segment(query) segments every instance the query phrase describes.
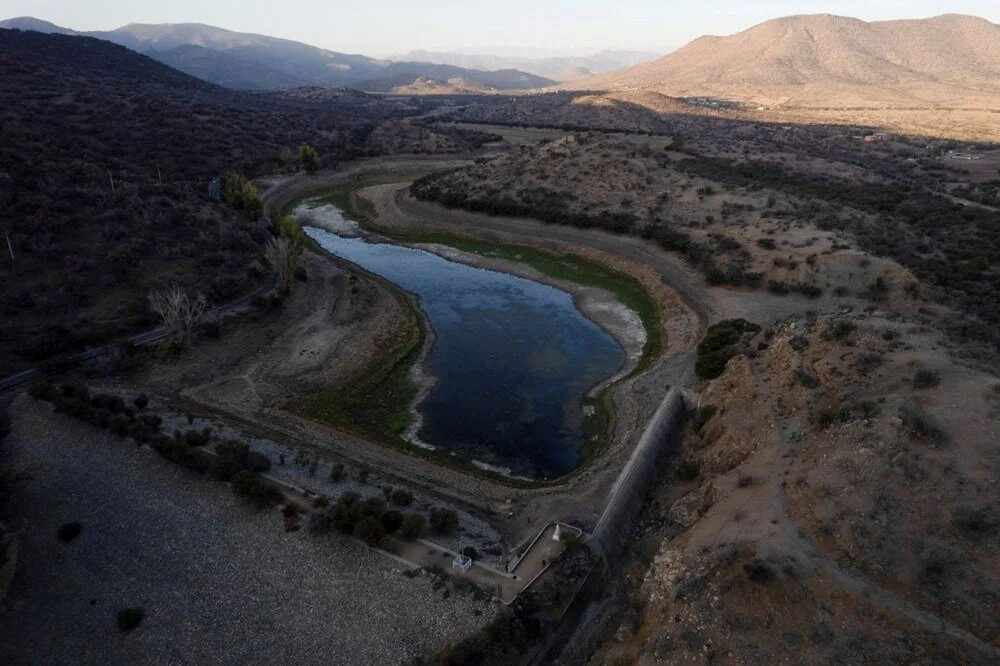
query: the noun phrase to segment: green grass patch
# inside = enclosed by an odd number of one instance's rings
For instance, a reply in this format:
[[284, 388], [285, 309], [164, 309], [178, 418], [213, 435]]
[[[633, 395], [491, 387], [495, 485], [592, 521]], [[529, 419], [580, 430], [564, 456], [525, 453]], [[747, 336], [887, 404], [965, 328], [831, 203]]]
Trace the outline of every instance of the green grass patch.
[[293, 413], [385, 443], [408, 447], [402, 436], [411, 420], [409, 406], [417, 394], [418, 389], [409, 378], [409, 371], [419, 356], [426, 336], [419, 314], [406, 297], [396, 289], [392, 292], [405, 309], [407, 320], [399, 338], [374, 365], [343, 387], [337, 389], [325, 390], [313, 395], [294, 399], [288, 406]]

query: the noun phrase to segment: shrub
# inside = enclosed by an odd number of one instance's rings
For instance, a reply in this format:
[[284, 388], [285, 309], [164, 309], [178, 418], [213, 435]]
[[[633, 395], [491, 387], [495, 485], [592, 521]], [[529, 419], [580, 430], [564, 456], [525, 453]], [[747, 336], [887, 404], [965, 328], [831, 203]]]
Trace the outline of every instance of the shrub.
[[339, 463], [333, 465], [331, 470], [330, 477], [331, 481], [336, 482], [342, 480], [345, 474], [344, 465]]
[[478, 555], [477, 550], [472, 546], [465, 546], [461, 552], [461, 554], [473, 560], [477, 559]]
[[744, 488], [749, 487], [753, 485], [754, 481], [753, 477], [749, 475], [744, 475], [739, 477], [737, 484], [738, 488]]
[[749, 580], [753, 582], [763, 584], [773, 581], [776, 577], [776, 572], [769, 564], [758, 558], [755, 559], [742, 565]]
[[400, 528], [401, 533], [406, 537], [411, 539], [420, 537], [424, 534], [426, 527], [426, 521], [423, 515], [416, 513], [408, 513], [403, 518]]
[[922, 389], [931, 388], [938, 385], [940, 382], [940, 377], [937, 372], [925, 369], [919, 369], [916, 373], [913, 380], [913, 387], [918, 390]]
[[74, 521], [73, 522], [63, 523], [57, 530], [57, 537], [64, 542], [70, 542], [78, 536], [82, 530], [82, 523]]
[[684, 481], [690, 481], [696, 479], [700, 474], [700, 465], [695, 460], [683, 460], [678, 462], [675, 468], [675, 475], [677, 479]]
[[381, 516], [381, 521], [386, 533], [391, 533], [399, 530], [402, 525], [404, 517], [401, 512], [394, 510], [387, 510]]
[[119, 630], [126, 632], [130, 631], [138, 626], [144, 618], [144, 612], [141, 608], [130, 607], [119, 611], [117, 615], [117, 623]]
[[735, 344], [739, 341], [742, 335], [746, 333], [759, 331], [760, 327], [743, 319], [732, 319], [720, 322], [708, 328], [705, 335], [697, 347], [696, 373], [701, 379], [713, 379], [722, 374], [729, 359], [736, 354]]
[[944, 446], [950, 443], [950, 436], [938, 426], [930, 416], [920, 412], [918, 408], [912, 405], [905, 405], [900, 408], [900, 417], [912, 438], [922, 440], [934, 446]]
[[377, 546], [385, 534], [385, 530], [380, 519], [373, 516], [366, 516], [356, 523], [353, 530], [353, 536], [363, 540], [371, 546]]
[[413, 495], [409, 492], [401, 489], [397, 489], [392, 491], [390, 498], [390, 501], [397, 506], [406, 507], [411, 506], [413, 499]]
[[829, 337], [836, 340], [840, 340], [846, 337], [856, 330], [856, 326], [853, 322], [841, 320], [835, 323], [828, 331]]
[[441, 507], [435, 507], [431, 509], [429, 524], [431, 531], [441, 534], [451, 534], [458, 530], [459, 522], [458, 515], [455, 510]]
[[966, 505], [955, 508], [952, 513], [952, 520], [957, 529], [968, 537], [978, 538], [988, 536], [996, 533], [1000, 528], [1000, 512], [995, 504], [984, 504], [979, 506]]
[[237, 494], [249, 498], [257, 507], [261, 508], [279, 502], [283, 499], [281, 494], [269, 483], [257, 474], [247, 470], [241, 470], [232, 477], [232, 489]]
[[147, 407], [149, 402], [148, 397], [145, 393], [139, 393], [133, 401], [133, 403], [138, 410], [143, 410]]

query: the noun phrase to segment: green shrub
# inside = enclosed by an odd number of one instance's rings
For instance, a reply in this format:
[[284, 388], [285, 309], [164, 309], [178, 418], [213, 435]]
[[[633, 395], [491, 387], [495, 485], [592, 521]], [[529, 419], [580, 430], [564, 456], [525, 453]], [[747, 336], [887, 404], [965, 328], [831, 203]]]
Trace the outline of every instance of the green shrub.
[[385, 534], [385, 530], [380, 519], [373, 516], [365, 516], [358, 521], [354, 527], [353, 532], [353, 536], [363, 540], [371, 546], [377, 546]]
[[759, 331], [760, 327], [743, 319], [732, 319], [723, 321], [709, 327], [697, 348], [696, 373], [701, 379], [713, 379], [722, 374], [729, 359], [736, 354], [735, 344], [739, 341], [743, 334]]
[[476, 560], [478, 556], [477, 550], [472, 546], [465, 546], [461, 552], [461, 554], [473, 560]]
[[119, 630], [126, 632], [130, 631], [138, 626], [144, 618], [144, 612], [141, 608], [130, 607], [119, 611], [117, 615], [117, 623]]
[[426, 527], [426, 521], [423, 515], [416, 513], [408, 513], [403, 518], [400, 530], [401, 534], [406, 537], [412, 539], [420, 537], [424, 534]]
[[440, 534], [449, 534], [454, 533], [458, 528], [459, 524], [458, 513], [453, 509], [438, 507], [431, 508], [429, 524], [431, 531]]

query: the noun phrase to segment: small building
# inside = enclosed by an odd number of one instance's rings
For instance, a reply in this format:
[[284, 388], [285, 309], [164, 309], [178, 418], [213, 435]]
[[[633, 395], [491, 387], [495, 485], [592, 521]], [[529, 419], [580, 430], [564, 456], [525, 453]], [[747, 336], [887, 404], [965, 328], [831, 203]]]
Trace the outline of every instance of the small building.
[[452, 565], [453, 569], [461, 572], [462, 573], [467, 573], [473, 564], [473, 559], [465, 555], [459, 554], [454, 560]]

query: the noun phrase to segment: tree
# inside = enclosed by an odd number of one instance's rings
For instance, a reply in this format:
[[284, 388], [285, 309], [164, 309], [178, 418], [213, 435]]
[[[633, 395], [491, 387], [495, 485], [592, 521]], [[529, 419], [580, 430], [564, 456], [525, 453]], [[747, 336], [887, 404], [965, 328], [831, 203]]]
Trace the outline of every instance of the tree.
[[303, 144], [299, 150], [299, 158], [305, 170], [309, 173], [313, 173], [317, 171], [321, 168], [321, 163], [315, 149], [308, 145]]
[[450, 534], [454, 532], [458, 529], [459, 523], [458, 515], [455, 510], [446, 508], [436, 507], [431, 509], [430, 518], [430, 527], [433, 532], [444, 534]]
[[413, 539], [419, 537], [424, 533], [426, 524], [425, 518], [421, 514], [415, 513], [408, 513], [403, 518], [400, 530], [403, 536]]
[[223, 179], [221, 194], [222, 200], [235, 208], [245, 211], [253, 220], [261, 215], [263, 209], [259, 192], [255, 185], [242, 174], [231, 170]]
[[149, 296], [150, 306], [157, 314], [172, 334], [182, 339], [186, 339], [193, 329], [205, 318], [208, 308], [208, 302], [204, 294], [200, 293], [192, 297], [179, 286], [174, 284], [161, 289], [151, 292]]
[[295, 272], [301, 256], [301, 248], [298, 243], [285, 237], [280, 237], [270, 241], [265, 247], [265, 258], [274, 271], [279, 274], [279, 286], [282, 293], [287, 294], [291, 291], [294, 281]]

